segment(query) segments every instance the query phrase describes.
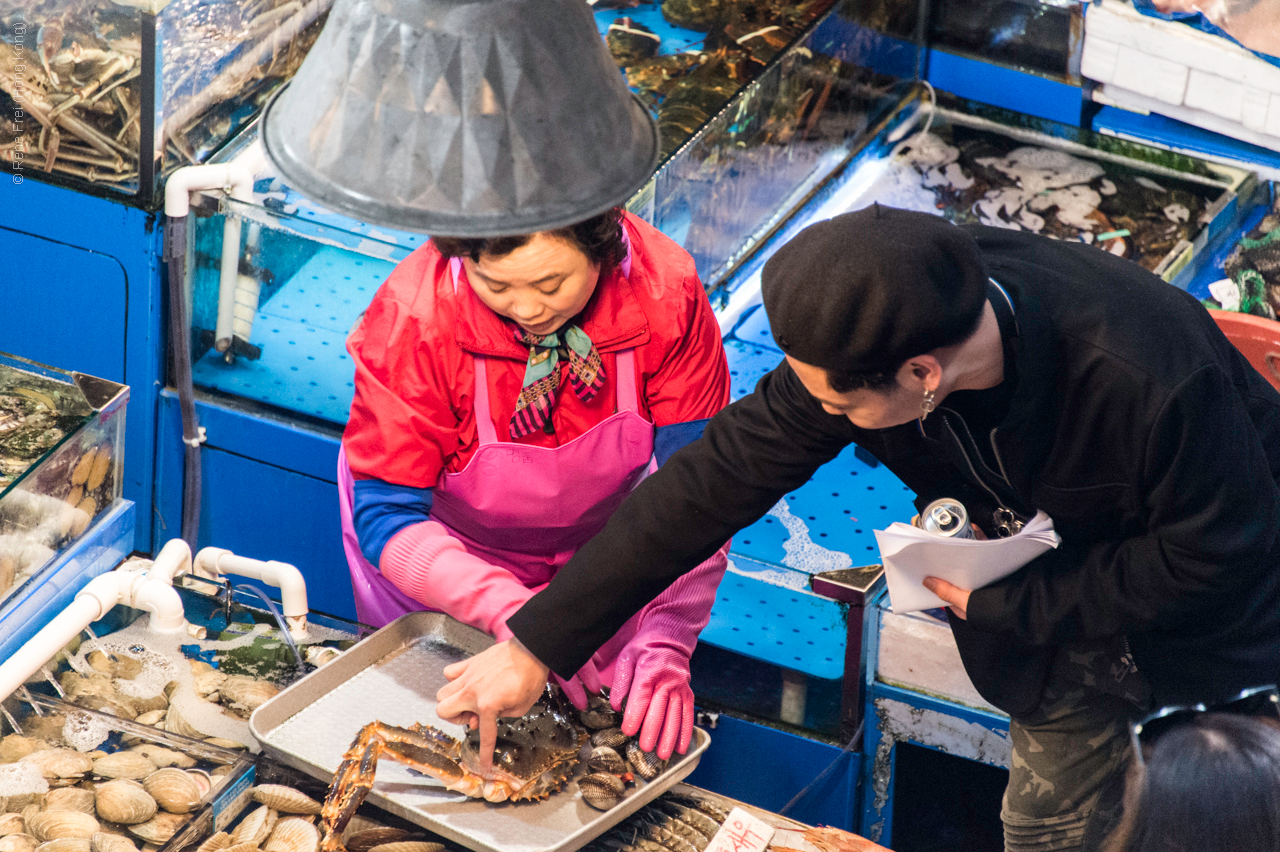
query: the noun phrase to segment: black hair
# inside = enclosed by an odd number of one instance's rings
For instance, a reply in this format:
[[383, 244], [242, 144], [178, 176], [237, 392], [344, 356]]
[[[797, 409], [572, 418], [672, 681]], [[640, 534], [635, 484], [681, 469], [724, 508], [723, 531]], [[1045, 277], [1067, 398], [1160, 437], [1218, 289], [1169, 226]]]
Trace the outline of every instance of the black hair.
[[[583, 252], [591, 264], [599, 267], [602, 277], [622, 262], [626, 253], [622, 228], [623, 209], [616, 207], [590, 218], [566, 227], [545, 231], [548, 235], [565, 240]], [[477, 263], [482, 255], [501, 257], [527, 244], [534, 234], [528, 234], [492, 237], [468, 238], [433, 236], [432, 240], [444, 258], [467, 257]]]
[[1109, 852], [1274, 852], [1280, 849], [1280, 729], [1273, 720], [1227, 713], [1208, 713], [1169, 730], [1155, 742], [1144, 768], [1135, 762], [1128, 773], [1124, 816], [1104, 847]]
[[[858, 390], [883, 391], [896, 385], [898, 372], [907, 361], [924, 352], [915, 352], [905, 357], [892, 359], [880, 367], [855, 371], [842, 371], [829, 369], [827, 373], [828, 383], [834, 392], [843, 394]], [[975, 316], [972, 323], [967, 328], [960, 328], [949, 334], [944, 333], [940, 334], [934, 348], [943, 348], [961, 343], [973, 335], [981, 322], [985, 306], [985, 302]]]

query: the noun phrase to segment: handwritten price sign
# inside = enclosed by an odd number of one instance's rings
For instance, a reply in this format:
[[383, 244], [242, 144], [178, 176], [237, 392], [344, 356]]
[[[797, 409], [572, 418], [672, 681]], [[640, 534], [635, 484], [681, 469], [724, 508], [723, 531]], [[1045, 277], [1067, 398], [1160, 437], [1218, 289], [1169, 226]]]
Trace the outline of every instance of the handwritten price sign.
[[734, 808], [706, 848], [705, 852], [765, 852], [775, 832], [774, 828], [739, 808]]

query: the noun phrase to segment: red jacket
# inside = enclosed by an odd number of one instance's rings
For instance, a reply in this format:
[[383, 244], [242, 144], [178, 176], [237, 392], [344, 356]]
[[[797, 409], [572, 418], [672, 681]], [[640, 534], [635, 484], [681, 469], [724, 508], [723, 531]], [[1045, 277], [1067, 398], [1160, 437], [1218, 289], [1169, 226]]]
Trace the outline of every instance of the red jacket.
[[[380, 289], [346, 345], [355, 363], [355, 394], [343, 441], [354, 477], [418, 488], [434, 488], [441, 473], [464, 469], [478, 445], [473, 398], [475, 353], [489, 357], [488, 378], [492, 412], [499, 440], [510, 441], [509, 423], [524, 377], [528, 348], [513, 340], [514, 325], [485, 306], [462, 279], [455, 294], [448, 262], [429, 241], [399, 264]], [[729, 402], [729, 376], [719, 329], [691, 258], [681, 247], [644, 221], [629, 214], [624, 218], [633, 256], [630, 279], [616, 270], [598, 285], [579, 323], [601, 353], [606, 375], [605, 388], [588, 404], [573, 393], [565, 375], [553, 414], [554, 434], [537, 431], [518, 442], [553, 448], [574, 439], [615, 413], [615, 352], [634, 347], [641, 414], [659, 426], [710, 418]]]

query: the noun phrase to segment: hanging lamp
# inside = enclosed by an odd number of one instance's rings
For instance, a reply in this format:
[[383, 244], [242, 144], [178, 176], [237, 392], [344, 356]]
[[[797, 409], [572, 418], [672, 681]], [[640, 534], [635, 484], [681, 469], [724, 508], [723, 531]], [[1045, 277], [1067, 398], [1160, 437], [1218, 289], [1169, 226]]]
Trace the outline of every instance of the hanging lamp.
[[364, 222], [402, 230], [463, 237], [521, 234], [571, 225], [621, 203], [644, 184], [657, 165], [660, 148], [656, 125], [646, 109], [628, 90], [597, 31], [590, 7], [582, 0], [336, 0], [322, 33], [290, 84], [274, 97], [264, 113], [262, 136], [267, 153], [287, 183], [324, 206]]

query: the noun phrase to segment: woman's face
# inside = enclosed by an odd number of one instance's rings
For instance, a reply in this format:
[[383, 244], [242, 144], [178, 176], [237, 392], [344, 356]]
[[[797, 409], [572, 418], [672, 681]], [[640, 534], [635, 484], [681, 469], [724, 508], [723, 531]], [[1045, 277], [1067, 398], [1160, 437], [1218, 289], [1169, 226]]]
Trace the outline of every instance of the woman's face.
[[503, 256], [482, 254], [477, 262], [462, 258], [470, 284], [479, 299], [493, 311], [517, 324], [528, 333], [541, 336], [554, 332], [583, 310], [593, 294], [599, 279], [599, 268], [591, 263], [582, 251], [566, 240], [539, 231], [524, 245]]

